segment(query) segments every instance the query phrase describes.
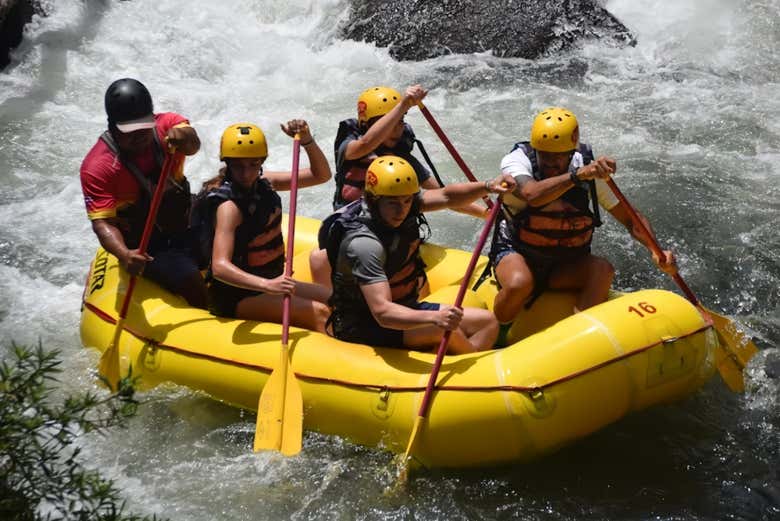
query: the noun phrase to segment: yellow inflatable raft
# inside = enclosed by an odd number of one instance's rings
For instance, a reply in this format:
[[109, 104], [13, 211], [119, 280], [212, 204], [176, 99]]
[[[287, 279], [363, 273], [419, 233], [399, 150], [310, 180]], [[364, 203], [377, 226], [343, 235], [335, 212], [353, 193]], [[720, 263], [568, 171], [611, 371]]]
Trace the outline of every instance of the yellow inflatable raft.
[[[687, 396], [700, 387], [715, 371], [714, 351], [718, 342], [715, 332], [683, 297], [663, 290], [647, 290], [613, 296], [608, 302], [570, 317], [575, 296], [565, 293], [547, 293], [517, 319], [509, 337], [517, 340], [507, 348], [484, 353], [445, 357], [426, 425], [418, 435], [414, 456], [420, 464], [431, 467], [473, 467], [530, 460], [596, 431], [634, 411]], [[143, 279], [139, 279], [118, 345], [123, 375], [130, 365], [145, 387], [168, 381], [200, 390], [236, 406], [255, 410], [262, 388], [279, 359], [281, 325], [220, 318], [187, 306], [185, 302]], [[290, 328], [291, 365], [304, 395], [304, 429], [342, 436], [358, 443], [404, 452], [436, 354], [350, 344], [308, 330]], [[114, 257], [100, 248], [93, 261], [84, 292], [81, 331], [83, 345], [105, 350], [111, 341], [128, 280]], [[471, 253], [426, 244], [423, 252], [433, 293], [452, 302]], [[315, 243], [319, 221], [298, 217], [294, 266], [296, 278], [307, 279], [309, 250]], [[466, 304], [492, 306], [496, 283], [488, 280]]]

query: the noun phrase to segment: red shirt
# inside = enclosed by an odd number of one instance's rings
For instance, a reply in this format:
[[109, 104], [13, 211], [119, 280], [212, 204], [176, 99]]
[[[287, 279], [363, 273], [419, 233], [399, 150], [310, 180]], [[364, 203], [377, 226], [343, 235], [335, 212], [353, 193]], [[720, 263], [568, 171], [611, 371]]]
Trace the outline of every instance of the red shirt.
[[[80, 170], [81, 183], [88, 216], [90, 220], [110, 218], [115, 217], [118, 209], [124, 208], [138, 200], [142, 189], [132, 173], [127, 170], [102, 139], [98, 140], [83, 161]], [[179, 126], [189, 126], [188, 120], [177, 113], [155, 113], [156, 130], [160, 142], [164, 143], [165, 137], [171, 128]], [[147, 175], [156, 169], [156, 165], [152, 145], [144, 152], [132, 158], [133, 162]], [[175, 163], [170, 173], [177, 181], [184, 177], [183, 170], [184, 156], [177, 154], [174, 158]]]

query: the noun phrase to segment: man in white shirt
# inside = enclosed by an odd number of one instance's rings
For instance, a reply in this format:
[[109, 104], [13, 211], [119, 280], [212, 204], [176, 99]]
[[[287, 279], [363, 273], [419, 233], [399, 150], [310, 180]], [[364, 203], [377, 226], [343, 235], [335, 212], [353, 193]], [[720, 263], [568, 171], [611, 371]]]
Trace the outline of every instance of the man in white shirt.
[[[590, 247], [593, 230], [601, 224], [599, 206], [603, 207], [625, 226], [631, 235], [647, 247], [651, 239], [634, 227], [627, 211], [604, 182], [617, 171], [615, 159], [606, 156], [594, 157], [590, 146], [579, 142], [579, 126], [574, 114], [563, 108], [551, 107], [538, 114], [533, 122], [530, 142], [517, 143], [501, 164], [502, 173], [513, 176], [517, 183], [514, 191], [504, 197], [505, 212], [499, 215], [495, 239], [491, 251], [491, 258], [500, 290], [495, 298], [494, 311], [505, 332], [508, 326], [524, 305], [529, 306], [546, 289], [571, 289], [579, 292], [574, 311], [580, 311], [605, 301], [614, 276], [614, 268], [608, 260], [591, 254]], [[664, 251], [664, 259], [653, 257], [662, 270], [672, 273], [677, 271], [672, 251]], [[649, 223], [640, 216], [650, 230]]]

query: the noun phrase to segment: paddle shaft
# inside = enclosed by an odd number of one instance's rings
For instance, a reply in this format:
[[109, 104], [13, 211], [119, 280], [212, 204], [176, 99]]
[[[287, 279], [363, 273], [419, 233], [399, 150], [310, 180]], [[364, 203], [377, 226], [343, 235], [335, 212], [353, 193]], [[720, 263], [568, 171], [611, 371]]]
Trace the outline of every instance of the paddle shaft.
[[[455, 161], [468, 179], [473, 182], [477, 182], [478, 180], [470, 170], [460, 155], [454, 147], [428, 109], [422, 103], [418, 103], [418, 107], [428, 122], [449, 152]], [[488, 208], [492, 208], [493, 202], [486, 196], [482, 198]]]
[[[99, 364], [99, 373], [104, 377], [112, 391], [117, 391], [120, 378], [119, 357], [117, 343], [123, 328], [123, 324], [127, 314], [138, 276], [132, 275], [129, 280], [127, 290], [120, 309], [119, 315], [111, 341], [101, 357]], [[166, 155], [154, 194], [153, 194], [141, 239], [138, 251], [143, 255], [146, 251], [156, 221], [156, 217], [173, 160], [171, 155]]]
[[[279, 365], [271, 374], [260, 395], [258, 403], [257, 422], [253, 447], [255, 452], [262, 450], [277, 450], [286, 455], [293, 455], [300, 452], [302, 444], [302, 398], [299, 385], [289, 367], [289, 350], [288, 345], [291, 308], [291, 294], [285, 294], [283, 298], [282, 333]], [[299, 168], [300, 136], [296, 132], [293, 144], [293, 161], [291, 175], [287, 241], [284, 275], [292, 276], [295, 223]]]
[[[611, 176], [606, 182], [615, 195], [624, 206], [630, 217], [634, 226], [640, 229], [650, 241], [649, 247], [654, 254], [660, 259], [664, 258], [663, 252], [657, 240], [639, 216], [637, 212], [617, 186]], [[701, 307], [698, 299], [678, 272], [671, 276], [678, 286], [682, 290], [686, 297], [694, 306]]]
[[[469, 283], [474, 271], [482, 250], [496, 218], [501, 205], [499, 204], [493, 204], [471, 257], [457, 294], [454, 304], [455, 307], [461, 307]], [[418, 414], [419, 417], [426, 417], [430, 405], [433, 389], [435, 385], [451, 334], [451, 330], [445, 331], [438, 348], [436, 360], [432, 369], [420, 407]]]
[[[730, 320], [704, 307], [679, 274], [675, 273], [672, 278], [688, 299], [699, 311], [706, 320], [713, 325], [721, 341], [720, 347], [729, 363], [718, 364], [718, 369], [723, 379], [732, 391], [739, 392], [744, 392], [744, 381], [742, 372], [750, 360], [758, 351], [755, 344], [735, 329]], [[634, 225], [639, 227], [649, 238], [651, 251], [660, 258], [663, 254], [657, 241], [650, 232], [635, 210], [611, 178], [606, 181], [610, 188], [627, 210]]]
[[[290, 191], [290, 199], [288, 217], [288, 225], [287, 242], [285, 262], [285, 276], [292, 276], [292, 266], [294, 250], [294, 240], [297, 200], [299, 169], [300, 143], [300, 136], [295, 134], [293, 145], [292, 165]], [[286, 347], [288, 343], [291, 301], [291, 294], [285, 294], [283, 299], [282, 334], [281, 342]]]
[[[145, 254], [148, 247], [155, 224], [156, 218], [163, 195], [165, 189], [165, 185], [173, 162], [172, 155], [167, 154], [154, 192], [145, 224], [138, 250], [141, 255]], [[126, 317], [136, 282], [137, 276], [133, 275], [130, 278], [127, 291], [121, 308], [119, 317], [121, 321]]]

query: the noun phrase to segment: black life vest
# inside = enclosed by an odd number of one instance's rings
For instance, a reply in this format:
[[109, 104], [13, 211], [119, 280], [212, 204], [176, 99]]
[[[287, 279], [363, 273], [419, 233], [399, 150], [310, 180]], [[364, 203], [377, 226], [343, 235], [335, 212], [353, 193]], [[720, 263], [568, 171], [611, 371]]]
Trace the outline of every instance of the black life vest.
[[[336, 188], [333, 204], [335, 209], [357, 200], [361, 197], [364, 189], [366, 171], [372, 160], [368, 157], [387, 155], [395, 155], [406, 158], [410, 155], [416, 140], [413, 130], [408, 124], [404, 124], [404, 128], [401, 138], [394, 148], [389, 148], [381, 145], [370, 155], [354, 160], [344, 160], [341, 164], [337, 163], [335, 176]], [[366, 133], [360, 128], [357, 119], [351, 118], [340, 122], [334, 144], [334, 157], [338, 158], [340, 146], [351, 135]]]
[[[542, 207], [533, 207], [529, 205], [511, 217], [510, 223], [515, 239], [520, 246], [536, 250], [543, 253], [573, 255], [589, 250], [594, 228], [601, 225], [595, 182], [591, 180], [570, 188], [558, 199]], [[521, 149], [531, 163], [533, 178], [538, 181], [544, 179], [538, 167], [535, 151], [528, 142], [519, 142], [511, 150]], [[594, 160], [591, 147], [586, 144], [580, 144], [578, 150], [582, 156], [585, 166]]]
[[229, 200], [234, 202], [241, 212], [242, 221], [235, 231], [233, 254], [231, 262], [242, 270], [264, 278], [275, 278], [283, 273], [285, 256], [281, 226], [282, 214], [281, 198], [273, 189], [267, 180], [259, 178], [250, 190], [243, 190], [228, 180], [224, 181], [219, 187], [207, 192], [198, 193], [193, 210], [193, 227], [197, 232], [199, 247], [199, 263], [202, 269], [210, 265], [216, 221], [216, 212], [219, 205]]
[[386, 257], [384, 268], [390, 286], [393, 302], [409, 305], [417, 301], [420, 289], [424, 286], [427, 280], [424, 269], [425, 265], [419, 254], [419, 247], [427, 238], [429, 230], [424, 216], [420, 211], [420, 200], [418, 196], [415, 201], [409, 214], [402, 224], [396, 228], [391, 228], [382, 224], [372, 217], [363, 199], [349, 204], [338, 211], [335, 218], [326, 220], [327, 232], [326, 250], [332, 269], [331, 278], [334, 291], [328, 304], [335, 310], [331, 317], [335, 330], [346, 327], [359, 327], [361, 322], [365, 323], [362, 318], [370, 315], [370, 311], [359, 287], [345, 282], [343, 274], [338, 271], [338, 256], [341, 244], [348, 232], [352, 238], [363, 236], [371, 237], [379, 240], [385, 249]]
[[[123, 221], [123, 235], [128, 248], [135, 248], [139, 245], [155, 189], [162, 169], [165, 153], [155, 128], [153, 133], [154, 139], [153, 152], [155, 163], [155, 169], [147, 175], [132, 161], [121, 152], [110, 132], [106, 131], [100, 137], [128, 171], [133, 175], [141, 188], [138, 200], [117, 212], [119, 219]], [[159, 239], [182, 233], [188, 229], [191, 201], [190, 185], [185, 177], [179, 182], [169, 175], [167, 179], [168, 186], [165, 190], [157, 214], [151, 241], [153, 243]]]

